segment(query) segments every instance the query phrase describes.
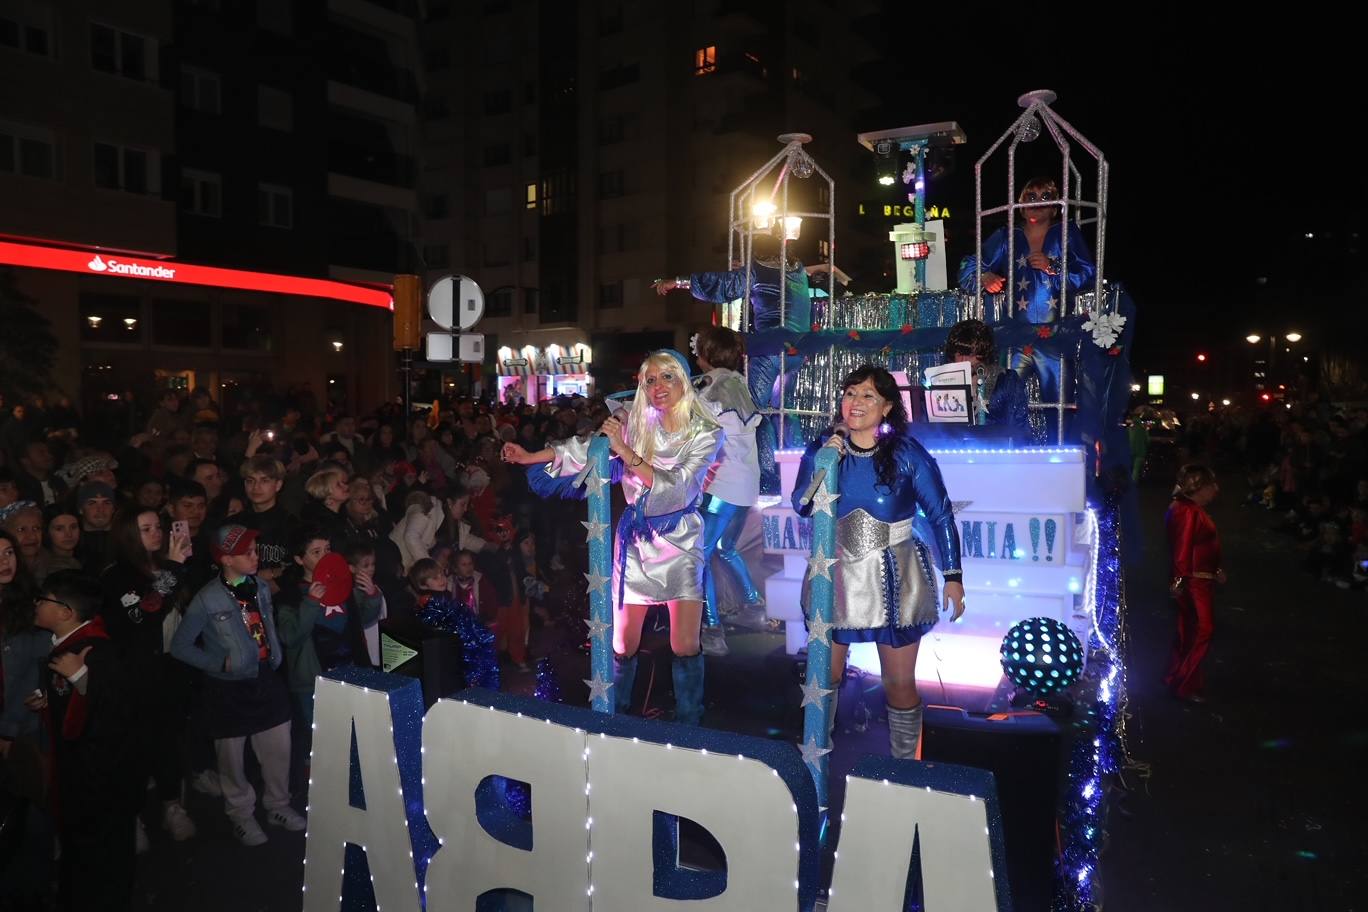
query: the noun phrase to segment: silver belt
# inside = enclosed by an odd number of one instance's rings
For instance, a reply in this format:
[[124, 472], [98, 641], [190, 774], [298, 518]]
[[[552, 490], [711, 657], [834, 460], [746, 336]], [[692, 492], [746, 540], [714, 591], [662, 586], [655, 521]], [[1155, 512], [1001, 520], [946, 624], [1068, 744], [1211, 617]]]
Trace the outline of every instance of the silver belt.
[[874, 551], [879, 551], [907, 540], [912, 534], [912, 522], [910, 518], [891, 523], [878, 520], [861, 508], [853, 511], [840, 519], [837, 526], [837, 538], [838, 548], [844, 558], [858, 559]]

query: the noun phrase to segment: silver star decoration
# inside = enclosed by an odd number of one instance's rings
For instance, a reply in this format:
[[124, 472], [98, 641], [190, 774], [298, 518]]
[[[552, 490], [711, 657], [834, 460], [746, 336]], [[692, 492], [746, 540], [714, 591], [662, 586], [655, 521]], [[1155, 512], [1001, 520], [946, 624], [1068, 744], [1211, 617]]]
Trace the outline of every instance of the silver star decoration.
[[825, 621], [818, 617], [808, 620], [808, 640], [809, 644], [829, 644], [830, 637], [829, 632], [835, 625]]
[[1028, 302], [1026, 298], [1022, 297], [1017, 300], [1018, 309], [1022, 311], [1026, 310], [1028, 306]]
[[817, 684], [804, 684], [799, 686], [804, 695], [800, 708], [812, 705], [821, 707], [824, 706], [825, 699], [834, 691], [830, 688], [824, 688]]
[[813, 496], [813, 514], [820, 513], [834, 517], [831, 507], [839, 498], [840, 494], [832, 494], [825, 490], [820, 490]]
[[1018, 281], [1017, 285], [1020, 290], [1024, 291], [1028, 289], [1030, 284], [1029, 279], [1023, 275], [1021, 279]]
[[1058, 303], [1058, 299], [1052, 295], [1048, 300], [1048, 307], [1050, 311], [1054, 311]]
[[827, 558], [823, 547], [819, 546], [816, 554], [809, 558], [809, 568], [808, 579], [814, 579], [820, 576], [832, 582], [831, 567], [838, 562], [835, 558]]
[[607, 584], [611, 578], [595, 573], [585, 573], [583, 574], [588, 582], [588, 591], [591, 593]]
[[589, 540], [594, 541], [602, 541], [609, 527], [608, 523], [597, 521], [581, 521], [581, 524], [585, 527], [589, 534]]
[[591, 474], [585, 478], [586, 487], [596, 496], [601, 495], [603, 487], [608, 484], [607, 480], [599, 476]]
[[952, 512], [957, 514], [967, 510], [973, 503], [973, 501], [965, 500], [967, 501], [952, 501]]
[[592, 638], [597, 638], [610, 631], [612, 627], [611, 623], [590, 619], [587, 623], [589, 633]]
[[1019, 268], [1025, 269], [1029, 263], [1028, 257], [1026, 255], [1022, 255], [1017, 261]]
[[816, 768], [819, 763], [821, 757], [831, 752], [831, 748], [822, 748], [818, 746], [814, 740], [810, 740], [800, 746], [800, 750], [804, 763]]
[[614, 684], [614, 682], [597, 677], [592, 679], [583, 679], [585, 684], [590, 688], [590, 696], [589, 698], [591, 703], [601, 698], [605, 700], [609, 699], [609, 693]]

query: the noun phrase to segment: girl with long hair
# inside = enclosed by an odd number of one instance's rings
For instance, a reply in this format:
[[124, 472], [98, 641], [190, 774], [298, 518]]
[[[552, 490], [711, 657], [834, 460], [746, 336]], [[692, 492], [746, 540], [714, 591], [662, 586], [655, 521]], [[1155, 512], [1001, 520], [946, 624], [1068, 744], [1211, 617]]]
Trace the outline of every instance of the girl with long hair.
[[[613, 451], [612, 479], [621, 483], [628, 506], [617, 526], [613, 577], [615, 676], [613, 691], [617, 712], [626, 712], [631, 705], [642, 626], [650, 605], [668, 605], [677, 721], [697, 725], [702, 717], [704, 665], [699, 642], [703, 600], [703, 520], [699, 509], [707, 474], [717, 457], [724, 436], [721, 427], [693, 390], [687, 359], [675, 350], [658, 350], [646, 358], [638, 372], [638, 385], [626, 421], [611, 416], [600, 426]], [[569, 481], [586, 465], [590, 438], [570, 438], [531, 454], [514, 442], [503, 445], [502, 459], [525, 466], [548, 464], [544, 469], [529, 471], [528, 480], [537, 494], [571, 496]]]

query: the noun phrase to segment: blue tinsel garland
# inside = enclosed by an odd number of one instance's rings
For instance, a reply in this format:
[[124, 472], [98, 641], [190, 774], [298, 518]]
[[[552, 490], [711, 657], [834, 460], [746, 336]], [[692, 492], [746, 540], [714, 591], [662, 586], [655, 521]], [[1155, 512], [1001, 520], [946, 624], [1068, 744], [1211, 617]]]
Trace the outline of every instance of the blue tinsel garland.
[[1117, 498], [1112, 497], [1096, 512], [1098, 539], [1095, 599], [1096, 625], [1090, 644], [1092, 648], [1087, 679], [1095, 685], [1094, 697], [1088, 711], [1091, 733], [1077, 740], [1069, 765], [1069, 786], [1061, 809], [1063, 846], [1053, 907], [1056, 912], [1089, 912], [1099, 907], [1098, 869], [1106, 819], [1106, 777], [1119, 771], [1124, 754], [1123, 711], [1125, 699], [1125, 676], [1123, 648], [1123, 578]]
[[469, 687], [482, 687], [497, 691], [500, 687], [500, 671], [493, 633], [470, 610], [446, 593], [432, 596], [419, 613], [419, 619], [425, 626], [456, 636], [462, 644], [465, 683]]

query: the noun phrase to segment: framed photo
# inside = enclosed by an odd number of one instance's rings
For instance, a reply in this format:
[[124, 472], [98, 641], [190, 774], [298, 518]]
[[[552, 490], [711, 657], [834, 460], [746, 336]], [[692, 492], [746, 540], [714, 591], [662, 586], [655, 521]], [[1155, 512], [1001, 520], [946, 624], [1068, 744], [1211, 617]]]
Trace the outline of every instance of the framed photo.
[[973, 424], [973, 403], [971, 386], [937, 386], [923, 390], [926, 418], [929, 423]]

